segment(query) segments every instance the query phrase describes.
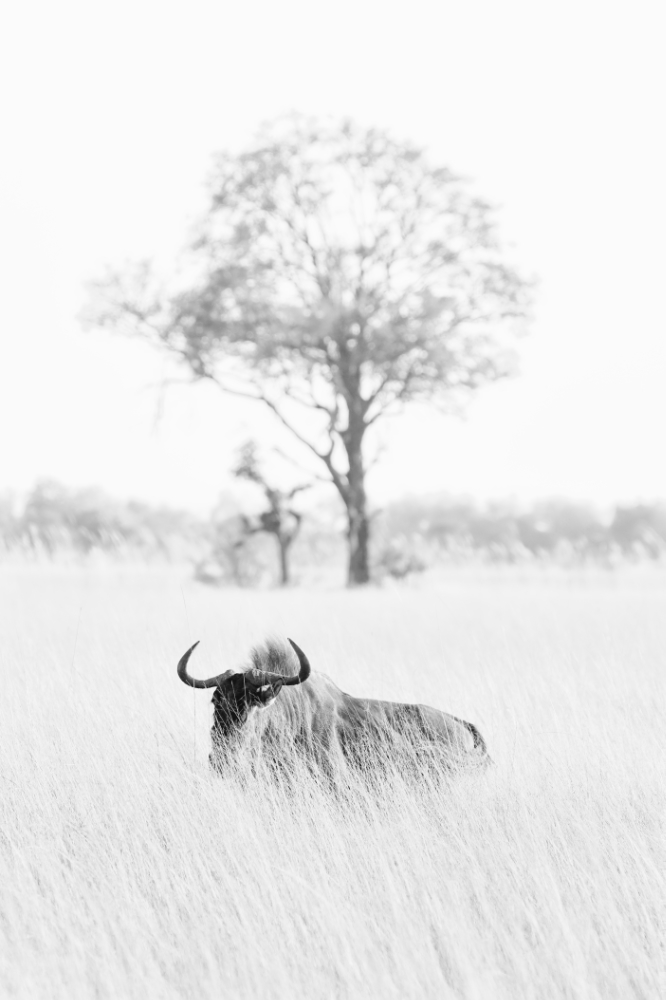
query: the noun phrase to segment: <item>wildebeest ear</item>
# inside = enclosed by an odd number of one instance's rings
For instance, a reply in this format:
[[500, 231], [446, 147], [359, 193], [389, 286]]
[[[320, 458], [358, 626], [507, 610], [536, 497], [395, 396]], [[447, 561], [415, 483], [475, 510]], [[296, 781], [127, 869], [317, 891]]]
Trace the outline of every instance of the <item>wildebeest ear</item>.
[[220, 685], [227, 681], [231, 677], [233, 676], [238, 672], [231, 669], [229, 669], [217, 678], [218, 683], [217, 684], [218, 689]]

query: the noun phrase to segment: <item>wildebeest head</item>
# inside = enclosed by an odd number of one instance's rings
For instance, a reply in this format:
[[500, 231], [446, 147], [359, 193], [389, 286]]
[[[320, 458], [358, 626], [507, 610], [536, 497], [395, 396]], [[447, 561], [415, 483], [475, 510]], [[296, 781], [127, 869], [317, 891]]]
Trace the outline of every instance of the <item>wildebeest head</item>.
[[[290, 675], [283, 672], [289, 649], [271, 641], [264, 649], [255, 649], [252, 654], [252, 667], [242, 671], [229, 670], [204, 680], [193, 678], [187, 672], [188, 661], [198, 642], [187, 651], [178, 663], [177, 674], [183, 682], [195, 688], [215, 688], [212, 701], [215, 707], [215, 726], [219, 735], [230, 727], [244, 722], [252, 708], [267, 708], [279, 694], [283, 687], [300, 684], [308, 679], [311, 669], [307, 656], [293, 640], [288, 639], [298, 659], [300, 673]], [[265, 669], [273, 667], [279, 669]]]

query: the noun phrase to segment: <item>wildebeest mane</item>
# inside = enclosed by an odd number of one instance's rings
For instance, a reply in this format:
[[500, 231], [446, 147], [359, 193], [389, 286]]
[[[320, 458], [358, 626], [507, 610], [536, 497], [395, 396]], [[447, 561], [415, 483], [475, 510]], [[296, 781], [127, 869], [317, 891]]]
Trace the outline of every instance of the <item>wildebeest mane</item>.
[[298, 671], [298, 662], [292, 649], [285, 641], [276, 636], [269, 636], [263, 643], [253, 647], [250, 653], [250, 665], [248, 669], [255, 669], [272, 673], [287, 677]]

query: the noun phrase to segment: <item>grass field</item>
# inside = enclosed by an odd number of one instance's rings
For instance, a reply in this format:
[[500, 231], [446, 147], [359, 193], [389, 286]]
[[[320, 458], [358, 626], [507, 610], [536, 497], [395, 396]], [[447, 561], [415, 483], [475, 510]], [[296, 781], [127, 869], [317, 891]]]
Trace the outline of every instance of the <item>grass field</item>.
[[[2, 681], [0, 705], [0, 997], [125, 998], [454, 998], [656, 998], [666, 997], [666, 588], [658, 577], [451, 575], [428, 587], [348, 592], [333, 590], [250, 593], [206, 590], [176, 571], [17, 569], [0, 572]], [[290, 635], [307, 651], [312, 663], [350, 693], [430, 703], [476, 723], [496, 763], [491, 770], [446, 787], [389, 782], [379, 795], [360, 784], [342, 799], [306, 775], [292, 792], [266, 781], [212, 778], [208, 768], [210, 693], [188, 690], [175, 676], [176, 661], [192, 640], [203, 640], [191, 670], [203, 676], [240, 663], [251, 644], [272, 631]]]

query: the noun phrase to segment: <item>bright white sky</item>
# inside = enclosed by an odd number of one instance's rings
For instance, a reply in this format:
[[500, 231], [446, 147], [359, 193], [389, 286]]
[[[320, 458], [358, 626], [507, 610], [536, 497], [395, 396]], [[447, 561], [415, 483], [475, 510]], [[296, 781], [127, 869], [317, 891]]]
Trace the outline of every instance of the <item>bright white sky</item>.
[[663, 289], [666, 272], [666, 189], [664, 7], [659, 1], [561, 0], [556, 5], [524, 0], [353, 2], [178, 0], [115, 0], [111, 2], [16, 3], [1, 29], [2, 158], [1, 223], [0, 488], [24, 489], [45, 475], [73, 486], [97, 484], [113, 493], [206, 510], [228, 484], [227, 471], [237, 446], [251, 434], [270, 444], [273, 424], [255, 406], [222, 399], [209, 387], [169, 389], [159, 419], [156, 384], [165, 372], [163, 360], [139, 343], [81, 331], [76, 318], [84, 299], [83, 283], [111, 264], [154, 254], [168, 260], [205, 204], [203, 184], [215, 149], [243, 146], [261, 120], [292, 110], [352, 117], [428, 146], [437, 159], [473, 179], [478, 193], [501, 207], [500, 222], [517, 264], [541, 280], [533, 332], [522, 348], [522, 377], [480, 394], [464, 421], [421, 412], [389, 423], [382, 431], [386, 454], [369, 483], [375, 501], [411, 492], [443, 490], [486, 497], [567, 495], [599, 501], [666, 496], [666, 327]]

